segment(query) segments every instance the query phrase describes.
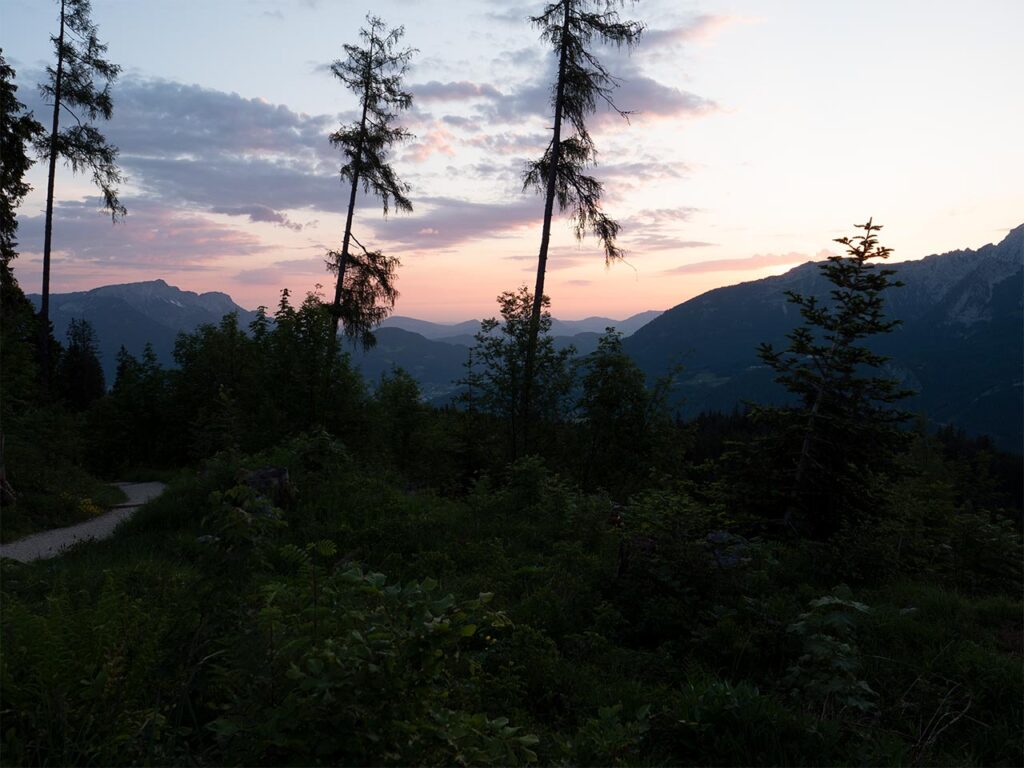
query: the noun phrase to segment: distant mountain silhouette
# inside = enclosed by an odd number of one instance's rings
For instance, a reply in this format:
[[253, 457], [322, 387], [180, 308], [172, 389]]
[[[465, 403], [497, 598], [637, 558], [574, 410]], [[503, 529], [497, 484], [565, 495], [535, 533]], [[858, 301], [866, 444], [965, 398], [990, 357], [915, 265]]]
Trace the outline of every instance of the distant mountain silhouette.
[[345, 345], [346, 350], [369, 383], [375, 387], [382, 375], [400, 367], [412, 375], [420, 384], [422, 394], [426, 399], [443, 401], [457, 388], [454, 382], [461, 378], [465, 373], [464, 365], [468, 359], [469, 347], [429, 339], [420, 334], [395, 327], [380, 327], [374, 331], [377, 341], [376, 347], [364, 352], [360, 346]]
[[[173, 349], [176, 336], [180, 331], [191, 331], [205, 323], [218, 323], [224, 315], [237, 311], [240, 324], [245, 328], [256, 314], [239, 306], [227, 294], [219, 292], [196, 293], [179, 289], [159, 279], [151, 281], [105, 286], [82, 292], [50, 295], [50, 317], [53, 323], [55, 337], [63, 343], [68, 325], [72, 319], [86, 318], [93, 326], [98, 338], [101, 361], [108, 386], [112, 385], [116, 368], [116, 355], [123, 344], [132, 355], [140, 356], [147, 342], [151, 343], [162, 365], [173, 366]], [[38, 310], [41, 298], [37, 293], [28, 296]]]
[[[472, 343], [472, 338], [480, 329], [480, 320], [471, 320], [448, 324], [427, 321], [405, 316], [396, 315], [388, 318], [382, 323], [382, 328], [393, 327], [420, 334], [428, 339], [460, 344]], [[660, 311], [651, 310], [636, 314], [621, 320], [597, 316], [590, 317], [579, 320], [563, 320], [552, 318], [551, 334], [556, 337], [564, 336], [569, 337], [584, 333], [593, 333], [602, 334], [607, 327], [614, 327], [627, 337], [659, 315]]]
[[[905, 407], [926, 412], [933, 422], [956, 424], [971, 432], [992, 435], [1003, 448], [1022, 451], [1024, 412], [1022, 401], [1024, 257], [1024, 228], [1021, 224], [998, 244], [889, 265], [905, 286], [888, 290], [885, 296], [888, 314], [904, 324], [874, 342], [874, 349], [892, 357], [889, 372], [919, 393]], [[778, 403], [785, 395], [756, 356], [755, 349], [762, 340], [784, 347], [785, 334], [801, 322], [798, 310], [786, 301], [785, 290], [827, 298], [830, 286], [815, 263], [807, 263], [778, 276], [713, 290], [668, 310], [625, 341], [625, 348], [651, 378], [663, 374], [676, 362], [685, 367], [676, 390], [683, 400], [682, 413], [691, 415], [707, 410], [730, 409], [744, 400]]]

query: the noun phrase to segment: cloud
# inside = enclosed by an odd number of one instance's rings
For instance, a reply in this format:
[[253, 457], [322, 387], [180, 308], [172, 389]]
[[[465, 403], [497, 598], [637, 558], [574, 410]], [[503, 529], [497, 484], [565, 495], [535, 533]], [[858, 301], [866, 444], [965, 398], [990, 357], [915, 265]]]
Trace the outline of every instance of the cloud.
[[679, 222], [688, 221], [701, 209], [690, 207], [679, 207], [675, 208], [644, 209], [631, 216], [629, 221], [631, 226], [657, 226]]
[[534, 198], [521, 198], [508, 203], [479, 203], [447, 197], [427, 197], [419, 200], [427, 211], [416, 215], [375, 222], [373, 226], [378, 237], [405, 248], [426, 250], [452, 247], [469, 241], [504, 237], [521, 228], [538, 224], [542, 214], [542, 205]]
[[547, 134], [531, 133], [527, 134], [516, 132], [505, 131], [482, 134], [466, 140], [465, 144], [485, 150], [490, 155], [513, 155], [533, 157], [541, 156], [551, 138]]
[[328, 144], [328, 134], [336, 128], [342, 116], [308, 115], [255, 98], [169, 81], [127, 77], [119, 83], [114, 94], [114, 118], [102, 128], [108, 139], [121, 150], [119, 160], [131, 184], [141, 189], [147, 197], [174, 207], [193, 206], [212, 209], [264, 207], [276, 211], [306, 208], [332, 212], [342, 212], [348, 199], [337, 178], [343, 156]]
[[409, 88], [418, 102], [459, 101], [469, 101], [483, 98], [488, 99], [500, 99], [503, 95], [495, 86], [488, 84], [480, 84], [467, 81], [452, 81], [444, 83], [437, 81], [431, 81], [426, 83], [414, 85]]
[[[113, 266], [146, 270], [161, 269], [169, 272], [207, 268], [210, 264], [224, 258], [262, 253], [269, 248], [255, 236], [196, 214], [168, 208], [150, 200], [129, 200], [129, 214], [122, 222], [112, 226], [110, 217], [100, 214], [100, 198], [89, 198], [84, 201], [61, 201], [56, 204], [54, 215], [54, 249], [65, 260], [98, 267]], [[20, 244], [25, 254], [42, 253], [44, 215], [20, 217]]]
[[684, 239], [675, 235], [658, 232], [643, 232], [632, 236], [627, 229], [621, 236], [622, 243], [631, 251], [639, 249], [645, 251], [698, 248], [714, 246], [716, 243]]
[[434, 155], [439, 154], [453, 157], [455, 153], [452, 143], [455, 139], [454, 135], [439, 122], [435, 122], [425, 133], [421, 139], [409, 145], [402, 155], [402, 160], [417, 163], [424, 162]]
[[[551, 272], [583, 266], [591, 266], [597, 264], [604, 265], [603, 253], [597, 241], [588, 237], [576, 246], [551, 248], [548, 253], [548, 261], [546, 265], [546, 271]], [[536, 273], [537, 253], [532, 249], [530, 252], [504, 256], [504, 260], [523, 262], [523, 272]]]
[[683, 162], [671, 162], [648, 156], [644, 156], [632, 161], [618, 162], [598, 165], [596, 172], [602, 179], [612, 181], [618, 184], [626, 183], [633, 187], [636, 182], [646, 183], [648, 182], [683, 178], [690, 168]]
[[488, 18], [506, 23], [521, 25], [527, 22], [532, 17], [538, 13], [538, 8], [530, 5], [515, 5], [509, 6], [506, 0], [502, 0], [494, 4], [500, 6], [500, 10], [489, 11], [485, 14]]
[[[649, 121], [655, 119], [674, 119], [701, 116], [715, 111], [719, 108], [715, 102], [687, 91], [663, 84], [644, 74], [637, 67], [633, 66], [620, 71], [621, 85], [614, 95], [615, 103], [619, 108], [630, 112], [629, 121]], [[606, 110], [601, 114], [602, 122], [606, 123], [610, 118], [614, 119], [618, 117], [612, 110]]]
[[733, 15], [723, 15], [701, 14], [676, 27], [661, 29], [645, 29], [641, 39], [641, 44], [646, 49], [656, 49], [666, 45], [673, 46], [688, 42], [705, 42], [710, 40], [728, 27], [738, 23], [751, 23], [751, 19]]
[[264, 285], [278, 287], [286, 285], [291, 281], [298, 281], [304, 284], [308, 284], [313, 280], [318, 280], [323, 285], [329, 285], [333, 283], [334, 277], [328, 273], [325, 258], [321, 257], [312, 258], [278, 261], [262, 267], [244, 270], [232, 275], [231, 279], [238, 282], [253, 285]]
[[251, 222], [261, 222], [272, 223], [296, 231], [303, 230], [303, 225], [290, 221], [287, 216], [264, 205], [251, 205], [249, 206], [223, 206], [210, 208], [211, 212], [234, 216], [248, 216]]
[[[668, 275], [697, 274], [726, 271], [741, 271], [759, 269], [769, 267], [801, 264], [813, 260], [806, 254], [792, 252], [785, 254], [756, 254], [746, 258], [713, 260], [684, 265], [662, 271], [661, 274]], [[817, 258], [826, 258], [829, 252], [820, 252]]]

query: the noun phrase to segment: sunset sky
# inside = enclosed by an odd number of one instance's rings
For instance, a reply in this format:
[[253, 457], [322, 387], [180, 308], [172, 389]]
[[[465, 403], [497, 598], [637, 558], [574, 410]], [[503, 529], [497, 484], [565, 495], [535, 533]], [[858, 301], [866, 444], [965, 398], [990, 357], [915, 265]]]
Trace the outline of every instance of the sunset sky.
[[[223, 290], [244, 306], [273, 305], [282, 286], [300, 294], [332, 279], [323, 266], [325, 250], [340, 247], [347, 193], [337, 177], [342, 155], [328, 144], [327, 134], [355, 116], [356, 100], [326, 69], [354, 41], [368, 9], [406, 30], [405, 42], [418, 50], [407, 82], [416, 104], [400, 121], [417, 137], [393, 153], [393, 167], [410, 184], [415, 213], [382, 218], [378, 202], [361, 198], [354, 231], [361, 241], [402, 259], [397, 313], [443, 322], [493, 315], [496, 294], [533, 281], [543, 200], [520, 190], [523, 162], [540, 154], [550, 137], [549, 93], [556, 61], [525, 17], [542, 9], [542, 2], [378, 0], [371, 4], [336, 0], [93, 0], [93, 19], [123, 73], [114, 90], [114, 119], [100, 128], [120, 150], [128, 218], [116, 227], [99, 211], [88, 177], [58, 173], [52, 291], [62, 292], [160, 277], [186, 290]], [[635, 113], [629, 124], [604, 110], [592, 118], [607, 212], [620, 221], [627, 262], [606, 269], [596, 240], [576, 243], [566, 219], [556, 221], [547, 287], [554, 315], [567, 319], [597, 314], [615, 317], [672, 306], [712, 288], [778, 273], [834, 247], [831, 241], [870, 216], [885, 225], [882, 238], [900, 260], [997, 241], [1024, 219], [1024, 99], [1020, 98], [1024, 1], [896, 1], [640, 0], [622, 12], [649, 25], [637, 51], [604, 50], [603, 61], [622, 81], [617, 104]], [[17, 73], [18, 97], [50, 123], [34, 87], [51, 55], [59, 8], [52, 0], [2, 0], [0, 46]], [[18, 277], [26, 292], [39, 292], [46, 168], [37, 164], [29, 178], [35, 187], [20, 209]]]

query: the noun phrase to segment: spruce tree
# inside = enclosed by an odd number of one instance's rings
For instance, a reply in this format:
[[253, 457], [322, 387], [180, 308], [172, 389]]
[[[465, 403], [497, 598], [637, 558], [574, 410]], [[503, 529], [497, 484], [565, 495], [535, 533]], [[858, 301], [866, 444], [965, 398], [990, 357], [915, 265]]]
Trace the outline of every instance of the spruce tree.
[[890, 406], [911, 393], [900, 388], [898, 381], [877, 372], [888, 358], [873, 351], [866, 342], [872, 337], [892, 331], [900, 322], [885, 318], [883, 291], [903, 284], [893, 279], [894, 270], [877, 268], [875, 261], [888, 258], [892, 249], [880, 246], [876, 234], [882, 227], [870, 221], [858, 227], [864, 234], [835, 240], [847, 248], [847, 256], [834, 255], [821, 265], [822, 273], [832, 285], [829, 302], [787, 291], [788, 301], [800, 308], [803, 324], [788, 334], [789, 344], [785, 351], [776, 350], [768, 343], [758, 348], [759, 358], [776, 373], [776, 380], [794, 395], [798, 403], [788, 408], [760, 408], [759, 417], [775, 425], [784, 446], [781, 453], [789, 458], [788, 478], [789, 498], [784, 520], [787, 524], [824, 538], [844, 521], [854, 519], [869, 506], [873, 477], [890, 469], [904, 435], [898, 427], [908, 415]]
[[84, 410], [93, 402], [103, 396], [106, 390], [104, 374], [99, 359], [98, 345], [93, 327], [89, 321], [84, 319], [71, 319], [67, 332], [67, 344], [58, 366], [58, 380], [63, 394], [68, 404], [76, 411]]
[[612, 97], [617, 81], [591, 50], [595, 43], [632, 47], [638, 42], [644, 26], [640, 21], [622, 21], [615, 7], [623, 4], [622, 0], [561, 0], [548, 5], [540, 15], [530, 19], [541, 31], [541, 39], [551, 44], [558, 59], [557, 78], [552, 90], [551, 104], [554, 114], [552, 139], [541, 158], [529, 164], [524, 174], [524, 189], [534, 188], [546, 196], [525, 364], [522, 404], [524, 419], [529, 422], [547, 262], [554, 205], [557, 198], [560, 211], [570, 210], [578, 240], [589, 232], [598, 238], [604, 249], [606, 264], [622, 258], [623, 252], [615, 245], [620, 225], [605, 214], [600, 205], [603, 186], [597, 179], [583, 172], [596, 161], [596, 148], [585, 122], [601, 102], [625, 118], [629, 114], [616, 106]]
[[[44, 234], [40, 345], [40, 355], [44, 389], [48, 382], [50, 348], [48, 343], [50, 275], [56, 166], [58, 158], [62, 158], [74, 172], [89, 170], [103, 197], [103, 208], [110, 212], [113, 223], [128, 213], [118, 198], [117, 185], [123, 181], [117, 162], [118, 149], [109, 143], [92, 122], [98, 119], [110, 120], [113, 106], [110, 90], [121, 68], [105, 59], [107, 46], [98, 41], [96, 25], [91, 21], [91, 0], [60, 0], [59, 33], [51, 38], [55, 48], [56, 64], [47, 68], [47, 79], [40, 87], [40, 92], [53, 108], [51, 130], [48, 137], [40, 137], [36, 143], [38, 154], [49, 163]], [[66, 113], [75, 123], [61, 129], [61, 116]]]
[[340, 171], [341, 178], [349, 183], [349, 198], [341, 251], [328, 252], [328, 267], [337, 275], [332, 309], [334, 337], [341, 323], [348, 338], [360, 340], [367, 347], [375, 343], [371, 330], [391, 312], [397, 295], [394, 285], [399, 260], [384, 255], [378, 250], [368, 250], [352, 233], [358, 188], [379, 197], [386, 218], [392, 205], [399, 211], [412, 212], [412, 205], [407, 196], [409, 187], [398, 178], [388, 161], [388, 151], [392, 145], [410, 139], [409, 131], [394, 124], [398, 112], [412, 107], [412, 94], [404, 90], [402, 81], [415, 50], [398, 47], [405, 28], [388, 29], [382, 19], [369, 15], [365, 18], [369, 27], [359, 30], [363, 46], [345, 44], [347, 59], [335, 61], [331, 66], [332, 73], [360, 99], [361, 116], [358, 121], [340, 128], [330, 136], [331, 144], [340, 148], [348, 159]]

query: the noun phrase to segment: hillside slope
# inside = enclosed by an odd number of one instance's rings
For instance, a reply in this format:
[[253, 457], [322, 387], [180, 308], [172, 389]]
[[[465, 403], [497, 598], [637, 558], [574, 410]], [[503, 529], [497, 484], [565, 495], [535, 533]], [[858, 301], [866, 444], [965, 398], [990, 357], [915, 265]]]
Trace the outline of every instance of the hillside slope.
[[[919, 393], [906, 404], [910, 409], [926, 412], [934, 423], [953, 423], [975, 433], [992, 435], [1003, 448], [1021, 451], [1024, 414], [1021, 398], [1024, 357], [1022, 295], [1024, 291], [1024, 228], [1023, 224], [1010, 232], [1000, 243], [890, 265], [905, 286], [891, 289], [886, 297], [890, 315], [903, 323], [894, 332], [875, 341], [875, 349], [892, 357], [889, 372]], [[800, 322], [799, 312], [786, 300], [786, 290], [826, 298], [830, 287], [815, 263], [807, 263], [779, 276], [713, 290], [672, 308], [624, 341], [627, 350], [650, 377], [662, 375], [675, 363], [685, 367], [676, 391], [684, 400], [683, 412], [691, 415], [711, 409], [730, 409], [744, 401], [778, 401], [784, 396], [754, 352], [761, 341], [784, 346], [786, 334]]]

